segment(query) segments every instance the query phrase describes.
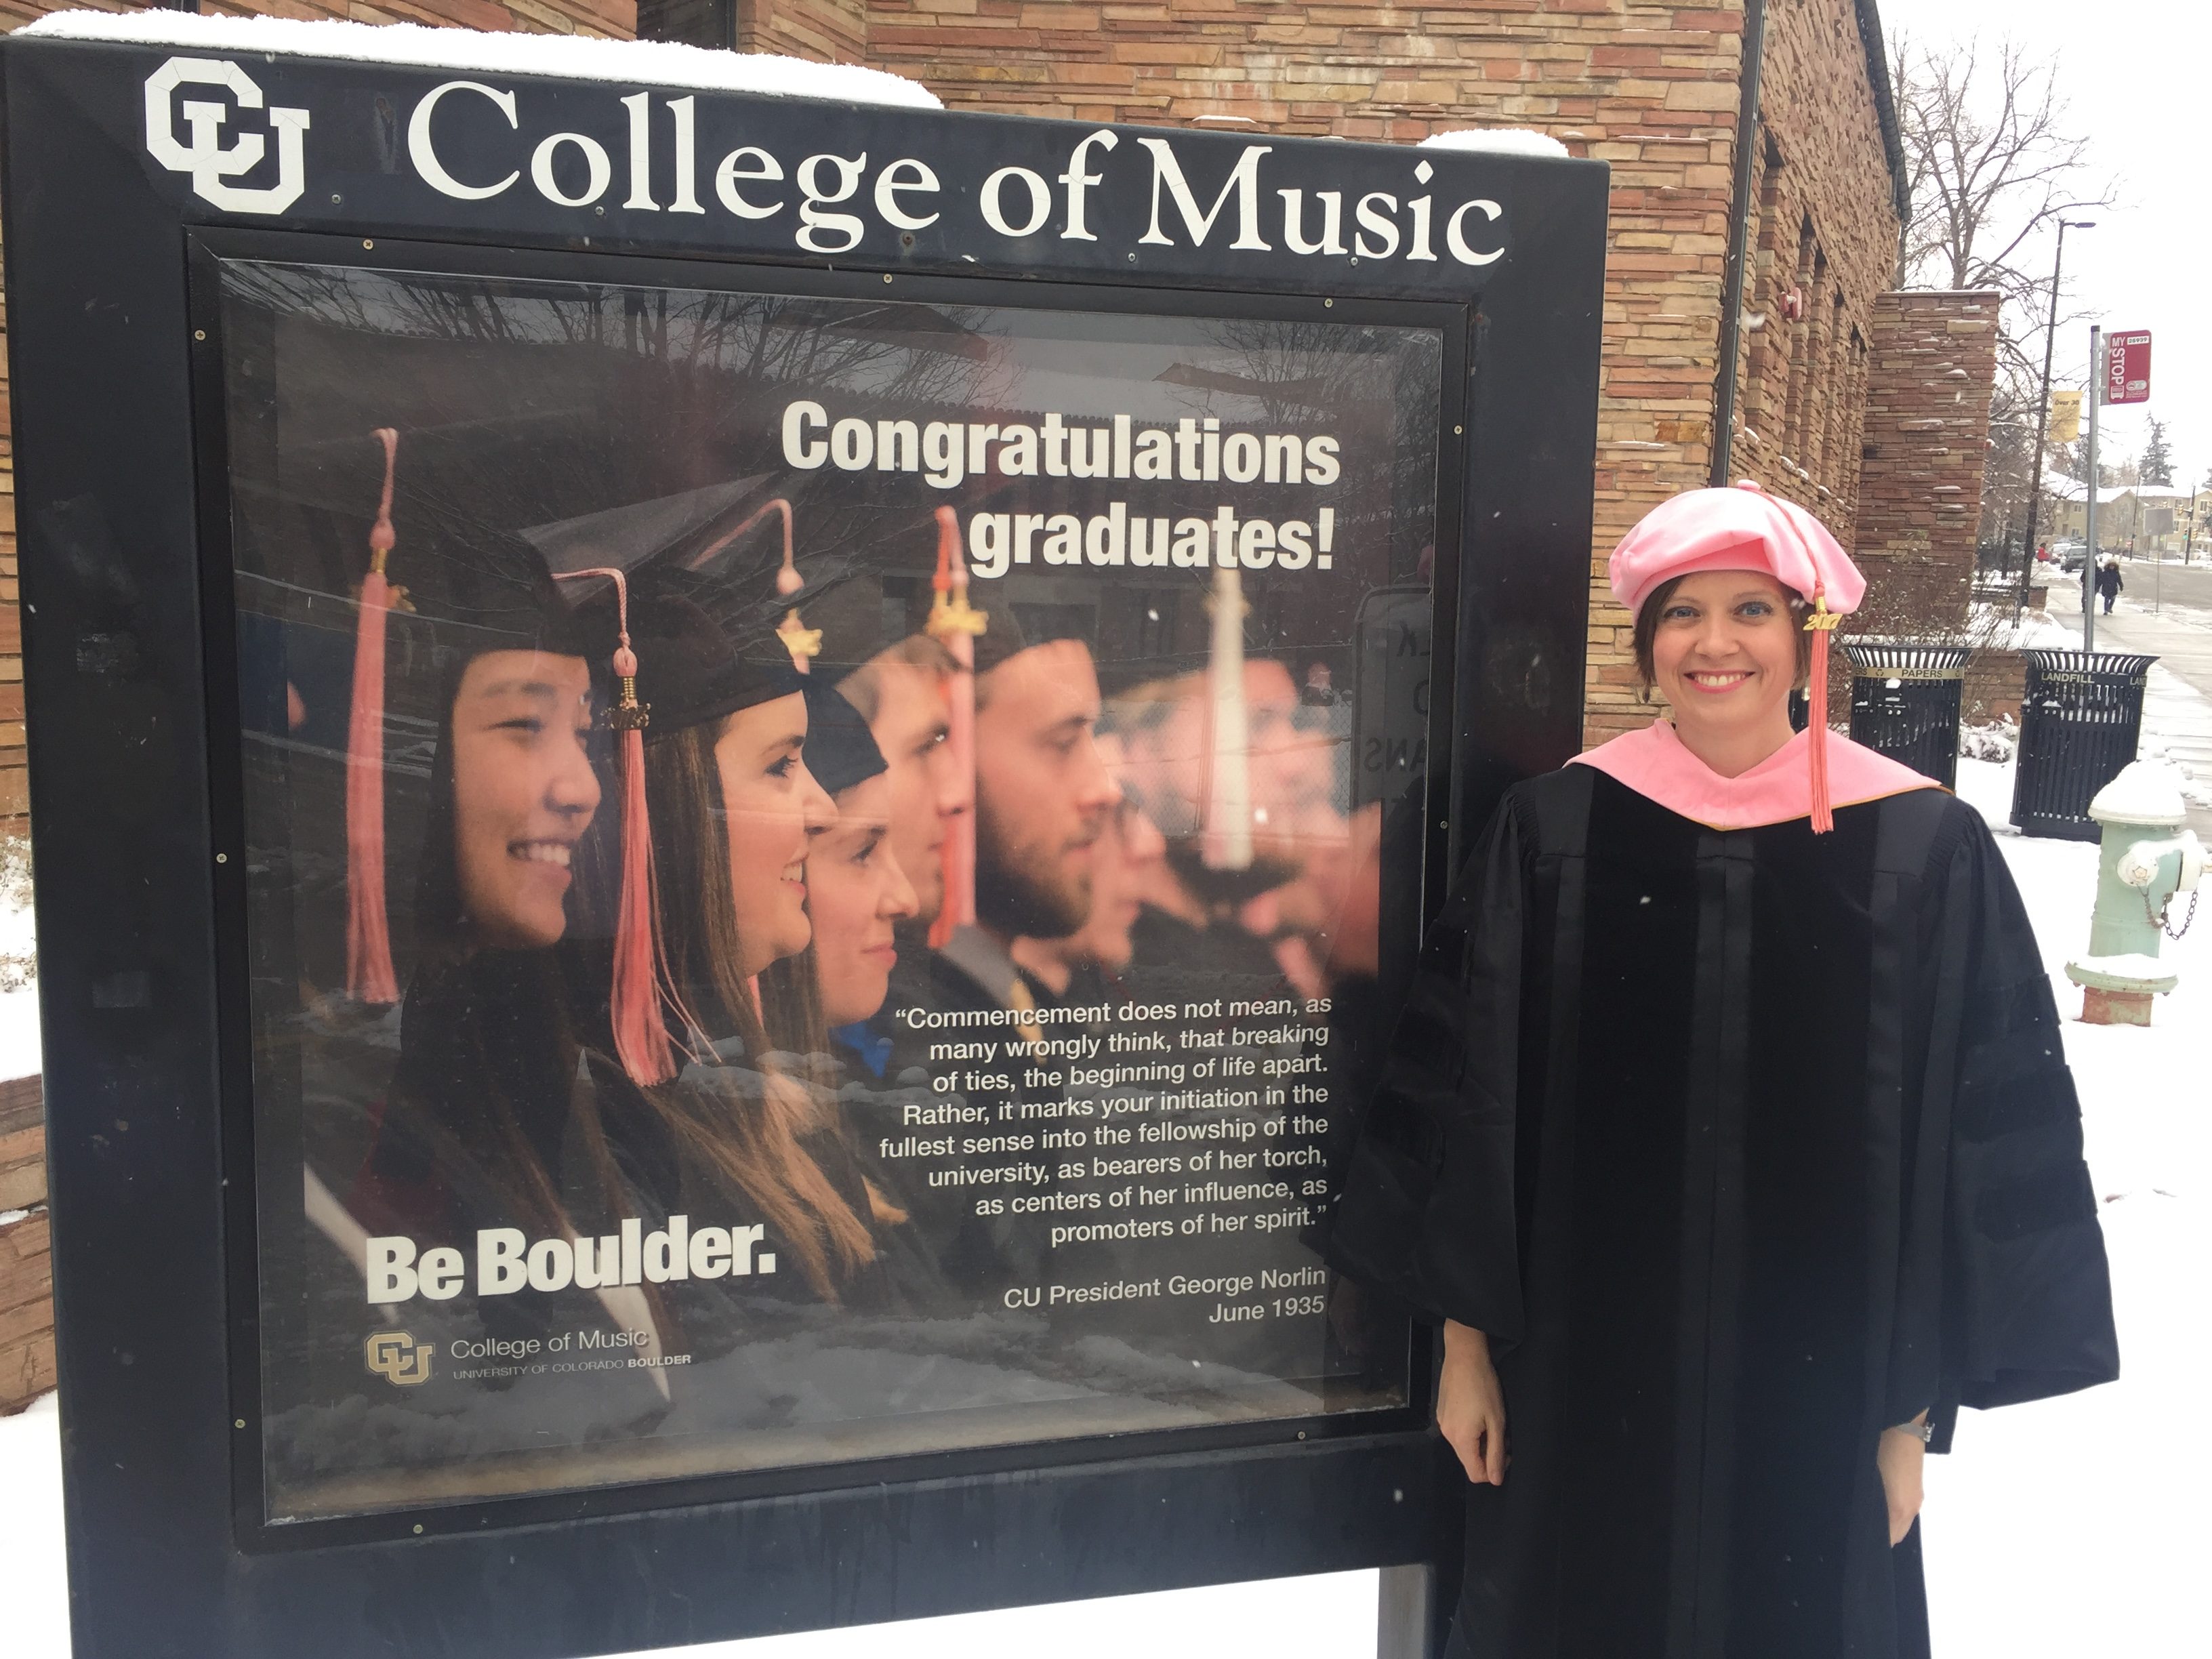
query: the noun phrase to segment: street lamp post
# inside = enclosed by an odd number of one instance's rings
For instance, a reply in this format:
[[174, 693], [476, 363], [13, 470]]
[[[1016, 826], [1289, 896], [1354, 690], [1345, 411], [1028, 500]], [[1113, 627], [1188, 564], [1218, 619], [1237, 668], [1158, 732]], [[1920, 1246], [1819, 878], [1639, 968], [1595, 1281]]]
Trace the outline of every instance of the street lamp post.
[[[2018, 604], [2023, 611], [2027, 603], [2033, 565], [2045, 447], [2047, 437], [2051, 385], [2064, 235], [2067, 228], [2092, 228], [2097, 222], [2070, 222], [2058, 221], [2045, 356], [2033, 443], [2034, 459], [2023, 550], [2023, 566]], [[2097, 483], [2093, 476], [2087, 487], [2094, 493]]]

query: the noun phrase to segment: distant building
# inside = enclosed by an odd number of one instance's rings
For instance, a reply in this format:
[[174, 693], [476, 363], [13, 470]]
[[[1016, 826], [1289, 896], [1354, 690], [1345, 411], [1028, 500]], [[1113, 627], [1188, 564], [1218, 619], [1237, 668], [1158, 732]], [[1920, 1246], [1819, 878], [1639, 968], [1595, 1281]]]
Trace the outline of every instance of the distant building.
[[[2212, 527], [2212, 494], [2162, 486], [2130, 485], [2101, 488], [2097, 494], [2099, 550], [2137, 553], [2179, 552], [2190, 543], [2193, 515], [2196, 544], [2203, 546], [2208, 527]], [[2044, 542], [2086, 538], [2087, 488], [2074, 479], [2046, 475], [2039, 538]]]

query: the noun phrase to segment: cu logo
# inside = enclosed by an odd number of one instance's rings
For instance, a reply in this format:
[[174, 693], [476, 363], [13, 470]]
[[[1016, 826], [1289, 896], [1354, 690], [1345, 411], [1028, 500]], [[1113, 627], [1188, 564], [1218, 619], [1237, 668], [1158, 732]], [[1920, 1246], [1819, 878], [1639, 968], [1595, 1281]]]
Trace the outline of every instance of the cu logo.
[[431, 1375], [434, 1345], [417, 1342], [406, 1332], [386, 1332], [371, 1334], [365, 1341], [365, 1363], [368, 1370], [398, 1386], [413, 1386], [428, 1381]]
[[[277, 139], [277, 179], [274, 185], [253, 188], [226, 182], [248, 173], [264, 159], [268, 140], [259, 132], [241, 132], [226, 147], [221, 132], [231, 112], [222, 101], [176, 98], [181, 85], [218, 87], [228, 91], [240, 109], [262, 110], [264, 98], [259, 87], [233, 62], [172, 58], [149, 78], [145, 86], [147, 149], [155, 161], [169, 170], [191, 175], [195, 193], [222, 211], [272, 215], [297, 201], [305, 188], [304, 135], [311, 122], [308, 110], [278, 107], [267, 109], [267, 119]], [[179, 118], [190, 138], [179, 141]]]

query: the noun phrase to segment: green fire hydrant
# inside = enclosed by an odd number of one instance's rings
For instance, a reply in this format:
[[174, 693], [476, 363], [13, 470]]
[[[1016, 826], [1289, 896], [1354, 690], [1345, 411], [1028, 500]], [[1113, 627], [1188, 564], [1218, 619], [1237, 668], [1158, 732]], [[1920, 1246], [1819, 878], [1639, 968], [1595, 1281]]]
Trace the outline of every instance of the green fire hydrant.
[[[2088, 953], [2066, 963], [2067, 976], [2085, 989], [2082, 1020], [2089, 1024], [2149, 1025], [2153, 996], [2172, 991], [2179, 977], [2158, 958], [2163, 938], [2180, 939], [2194, 917], [2197, 890], [2205, 866], [2205, 850], [2194, 832], [2183, 828], [2186, 811], [2178, 777], [2163, 763], [2139, 760], [2128, 767], [2094, 798], [2088, 814], [2102, 826], [2099, 878]], [[2169, 918], [2173, 902], [2183, 891], [2190, 894], [2188, 908], [2177, 927]]]

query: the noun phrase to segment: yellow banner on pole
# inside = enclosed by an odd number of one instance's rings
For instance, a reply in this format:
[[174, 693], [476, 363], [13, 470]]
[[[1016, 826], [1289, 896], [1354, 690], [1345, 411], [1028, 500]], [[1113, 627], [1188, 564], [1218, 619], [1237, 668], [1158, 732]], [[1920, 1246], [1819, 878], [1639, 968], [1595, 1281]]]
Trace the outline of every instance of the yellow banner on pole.
[[2045, 440], [2053, 445], [2076, 442], [2080, 434], [2083, 393], [2078, 390], [2054, 389], [2051, 392]]

